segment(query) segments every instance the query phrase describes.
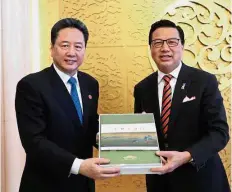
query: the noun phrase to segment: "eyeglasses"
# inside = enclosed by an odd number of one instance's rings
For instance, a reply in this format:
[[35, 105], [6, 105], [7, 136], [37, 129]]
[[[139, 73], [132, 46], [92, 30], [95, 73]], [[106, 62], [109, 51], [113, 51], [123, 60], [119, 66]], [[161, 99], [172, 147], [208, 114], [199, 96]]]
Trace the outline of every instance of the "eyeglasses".
[[164, 40], [160, 39], [156, 39], [151, 41], [151, 46], [157, 48], [158, 48], [162, 47], [165, 41], [166, 41], [167, 45], [170, 47], [174, 47], [178, 45], [179, 44], [179, 40], [181, 40], [176, 38], [171, 38], [169, 39]]

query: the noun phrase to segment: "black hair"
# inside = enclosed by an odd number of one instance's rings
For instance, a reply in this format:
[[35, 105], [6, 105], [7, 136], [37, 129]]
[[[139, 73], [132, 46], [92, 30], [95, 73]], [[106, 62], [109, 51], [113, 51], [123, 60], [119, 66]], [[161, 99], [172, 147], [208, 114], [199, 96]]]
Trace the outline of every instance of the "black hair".
[[169, 20], [160, 20], [152, 24], [150, 29], [149, 36], [149, 44], [151, 47], [152, 38], [152, 34], [156, 29], [161, 28], [173, 28], [177, 29], [178, 32], [180, 37], [181, 43], [183, 46], [185, 42], [184, 36], [184, 32], [183, 29], [179, 26], [178, 26], [173, 22]]
[[75, 28], [81, 31], [83, 34], [85, 42], [85, 46], [87, 45], [88, 37], [89, 39], [89, 34], [88, 30], [86, 26], [82, 21], [72, 18], [64, 18], [55, 23], [51, 30], [51, 44], [54, 45], [58, 35], [59, 31], [65, 28]]

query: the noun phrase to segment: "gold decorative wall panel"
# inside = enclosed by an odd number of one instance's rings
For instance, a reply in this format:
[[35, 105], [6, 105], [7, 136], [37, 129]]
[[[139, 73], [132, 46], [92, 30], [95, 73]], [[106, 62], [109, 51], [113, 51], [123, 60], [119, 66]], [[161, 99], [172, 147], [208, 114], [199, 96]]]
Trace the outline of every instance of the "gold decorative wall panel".
[[[41, 46], [41, 64], [43, 68], [51, 64], [51, 60], [49, 51], [50, 43], [50, 31], [51, 27], [58, 19], [66, 17], [73, 17], [82, 20], [87, 26], [90, 33], [90, 37], [85, 58], [85, 63], [81, 66], [81, 70], [85, 71], [94, 76], [99, 81], [100, 87], [99, 113], [129, 113], [133, 112], [133, 89], [135, 84], [145, 77], [150, 74], [156, 69], [155, 64], [151, 59], [148, 45], [148, 34], [150, 26], [153, 22], [162, 18], [167, 18], [172, 20], [182, 26], [186, 34], [186, 43], [184, 57], [184, 62], [189, 65], [207, 71], [216, 75], [223, 98], [226, 109], [229, 124], [231, 124], [231, 65], [232, 59], [231, 55], [232, 23], [230, 5], [230, 0], [179, 1], [169, 0], [101, 0], [40, 0]], [[146, 188], [143, 175], [137, 175], [133, 176], [121, 176], [117, 178], [101, 181], [97, 181], [97, 192], [117, 192], [122, 191], [133, 192], [145, 192]], [[225, 149], [220, 152], [229, 180], [231, 177], [231, 143], [229, 143]], [[98, 152], [94, 151], [96, 157]]]

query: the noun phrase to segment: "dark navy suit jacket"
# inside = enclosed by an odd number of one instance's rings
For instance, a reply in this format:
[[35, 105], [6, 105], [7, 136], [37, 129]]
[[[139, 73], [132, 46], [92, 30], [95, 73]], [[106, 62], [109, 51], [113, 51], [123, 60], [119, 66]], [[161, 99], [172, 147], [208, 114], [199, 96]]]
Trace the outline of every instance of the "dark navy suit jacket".
[[[167, 141], [165, 141], [160, 128], [160, 114], [158, 96], [157, 72], [152, 74], [137, 84], [134, 89], [135, 105], [135, 113], [147, 112], [148, 113], [154, 113], [155, 120], [157, 128], [158, 137], [161, 150], [189, 151], [193, 158], [195, 165], [188, 163], [178, 168], [171, 173], [163, 175], [146, 175], [147, 192], [224, 192], [230, 191], [228, 182], [223, 165], [219, 156], [217, 153], [225, 147], [229, 139], [228, 126], [222, 96], [221, 96], [215, 76], [206, 72], [187, 66], [183, 64], [180, 71], [175, 88], [172, 103], [170, 121], [167, 137]], [[186, 96], [189, 98], [196, 98], [191, 101], [183, 102], [183, 100]], [[168, 143], [168, 147], [165, 147], [164, 143]]]
[[96, 134], [98, 131], [98, 116], [97, 111], [99, 92], [98, 82], [94, 78], [87, 74], [79, 71], [78, 76], [81, 91], [83, 106], [83, 125], [81, 125], [74, 105], [70, 95], [63, 82], [56, 72], [52, 65], [38, 73], [31, 74], [20, 80], [17, 86], [15, 104], [18, 127], [21, 141], [26, 153], [26, 162], [21, 181], [20, 192], [87, 192], [94, 191], [94, 181], [80, 175], [76, 175], [70, 174], [71, 167], [75, 158], [79, 158], [84, 159], [92, 157], [92, 147], [96, 142]]

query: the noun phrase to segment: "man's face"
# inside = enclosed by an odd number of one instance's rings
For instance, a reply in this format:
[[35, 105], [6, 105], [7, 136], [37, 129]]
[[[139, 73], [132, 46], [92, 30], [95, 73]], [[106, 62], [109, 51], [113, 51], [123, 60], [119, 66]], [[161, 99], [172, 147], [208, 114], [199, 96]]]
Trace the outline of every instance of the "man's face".
[[76, 72], [78, 68], [83, 62], [85, 51], [85, 43], [83, 33], [79, 30], [75, 28], [65, 28], [61, 30], [60, 30], [54, 45], [51, 46], [51, 55], [53, 59], [54, 63], [60, 70], [69, 75], [73, 76]]
[[[156, 64], [159, 70], [166, 74], [171, 72], [179, 65], [182, 58], [183, 52], [183, 45], [181, 44], [181, 40], [176, 39], [180, 39], [178, 31], [174, 28], [167, 28], [163, 27], [157, 29], [152, 33], [152, 37], [151, 52], [152, 57]], [[158, 40], [166, 40], [170, 38], [169, 42], [165, 41], [162, 46], [162, 43], [156, 47], [154, 43], [154, 40], [158, 41], [156, 42], [163, 42]], [[167, 42], [168, 43], [170, 44], [168, 46]]]

